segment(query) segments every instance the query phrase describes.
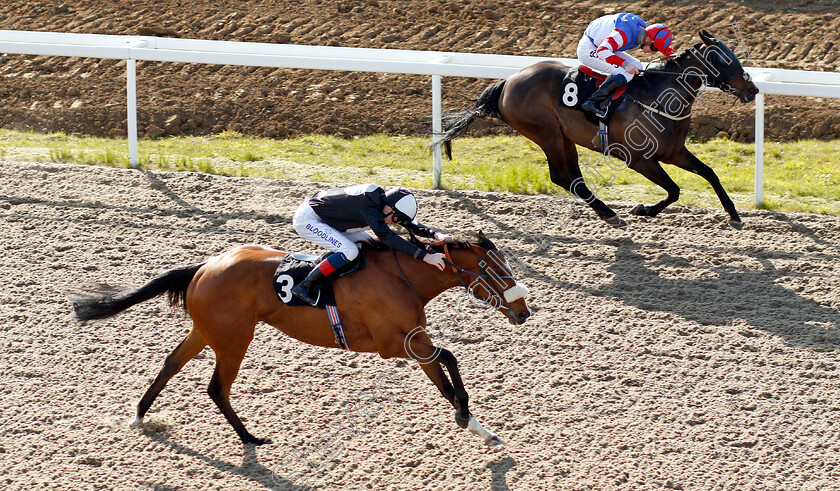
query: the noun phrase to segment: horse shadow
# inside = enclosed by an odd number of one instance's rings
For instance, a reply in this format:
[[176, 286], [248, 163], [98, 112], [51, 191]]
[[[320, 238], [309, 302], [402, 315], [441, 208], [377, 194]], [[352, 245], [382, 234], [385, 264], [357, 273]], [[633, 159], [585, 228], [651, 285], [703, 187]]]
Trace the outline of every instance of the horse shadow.
[[[144, 435], [159, 444], [167, 446], [176, 453], [198, 459], [223, 472], [242, 476], [261, 486], [274, 491], [285, 491], [307, 489], [312, 489], [307, 484], [302, 487], [300, 483], [295, 483], [279, 476], [270, 469], [259, 462], [256, 453], [256, 447], [252, 445], [243, 445], [243, 455], [242, 464], [238, 466], [229, 462], [207, 456], [192, 449], [170, 440], [168, 433], [144, 431]], [[510, 491], [506, 474], [518, 463], [510, 456], [489, 463], [485, 466], [491, 471], [490, 491]], [[172, 486], [164, 483], [144, 482], [143, 486], [156, 491], [166, 491], [172, 489], [180, 489], [180, 486]]]
[[215, 212], [209, 212], [185, 200], [181, 195], [170, 188], [155, 172], [147, 170], [140, 170], [148, 181], [151, 188], [159, 192], [168, 199], [176, 206], [172, 212], [178, 214], [182, 214], [186, 213], [191, 216], [198, 217], [205, 219], [208, 223], [207, 228], [214, 229], [222, 227], [231, 219], [252, 218], [262, 219], [268, 223], [277, 224], [281, 224], [281, 227], [286, 227], [291, 225], [291, 218], [284, 215], [266, 213], [258, 215], [252, 213], [240, 212], [221, 213]]
[[[526, 275], [528, 279], [542, 281], [561, 288], [576, 289], [580, 285], [560, 280], [530, 266], [528, 260], [545, 255], [550, 249], [558, 247], [562, 249], [580, 245], [582, 240], [571, 237], [566, 237], [552, 231], [532, 229], [518, 215], [514, 224], [508, 223], [497, 217], [495, 213], [507, 213], [504, 209], [490, 213], [480, 205], [486, 206], [510, 198], [500, 195], [497, 199], [490, 195], [479, 198], [470, 197], [462, 191], [446, 191], [446, 195], [457, 202], [471, 217], [476, 217], [493, 227], [493, 232], [484, 231], [490, 238], [502, 240], [496, 245], [501, 247], [516, 272]], [[551, 228], [563, 228], [571, 226], [571, 221], [581, 218], [581, 213], [578, 209], [582, 203], [571, 199], [553, 198], [560, 200], [567, 211], [571, 210], [571, 215], [561, 219], [545, 216], [546, 209], [542, 208], [536, 214], [543, 223], [551, 222]], [[531, 250], [506, 248], [505, 242], [523, 240]], [[591, 239], [585, 242], [595, 245], [599, 240]]]
[[[834, 278], [830, 274], [779, 267], [773, 263], [802, 259], [798, 254], [733, 247], [690, 245], [698, 257], [737, 257], [751, 266], [741, 266], [736, 263], [714, 264], [710, 265], [668, 253], [648, 253], [661, 247], [655, 243], [635, 242], [628, 237], [606, 240], [616, 247], [615, 259], [605, 257], [600, 259], [614, 278], [596, 288], [586, 287], [530, 265], [530, 259], [560, 250], [604, 243], [604, 239], [581, 239], [551, 232], [523, 231], [521, 224], [509, 225], [484, 208], [491, 203], [482, 203], [465, 193], [454, 191], [447, 193], [470, 213], [490, 223], [498, 231], [492, 235], [503, 240], [525, 241], [528, 245], [504, 252], [515, 269], [530, 281], [541, 281], [555, 288], [580, 291], [596, 296], [613, 298], [647, 311], [671, 313], [703, 325], [723, 325], [746, 322], [750, 326], [780, 337], [790, 344], [832, 350], [840, 349], [840, 312], [783, 286], [783, 282], [795, 283], [798, 278]], [[794, 232], [810, 239], [822, 249], [821, 259], [840, 263], [840, 246], [823, 238], [813, 229], [781, 213], [770, 213], [777, 220], [789, 222]], [[589, 255], [586, 260], [600, 260]]]
[[486, 467], [491, 470], [491, 478], [490, 487], [491, 491], [510, 491], [507, 481], [506, 473], [518, 464], [513, 458], [508, 456], [508, 457], [488, 463]]
[[[723, 325], [745, 322], [752, 328], [759, 329], [784, 339], [789, 344], [836, 351], [840, 346], [840, 311], [800, 295], [781, 284], [780, 280], [826, 276], [819, 273], [777, 268], [771, 259], [789, 259], [796, 256], [789, 253], [734, 249], [727, 250], [760, 264], [760, 268], [725, 264], [721, 265], [699, 265], [686, 258], [669, 254], [643, 255], [640, 251], [642, 246], [655, 246], [624, 239], [618, 244], [615, 260], [606, 270], [614, 275], [613, 280], [589, 291], [594, 295], [613, 298], [650, 312], [667, 312], [704, 325]], [[711, 256], [718, 252], [717, 248], [694, 245], [699, 255]], [[832, 254], [830, 259], [840, 260]]]
[[[257, 457], [255, 446], [243, 444], [243, 454], [241, 466], [229, 462], [204, 455], [192, 449], [170, 440], [167, 432], [154, 432], [144, 431], [144, 435], [159, 444], [167, 446], [177, 454], [184, 455], [200, 460], [222, 472], [241, 476], [267, 489], [274, 491], [289, 491], [302, 489], [299, 483], [295, 483], [279, 476], [271, 469], [260, 463]], [[144, 486], [154, 490], [180, 489], [180, 486], [172, 487], [164, 483], [145, 482]]]

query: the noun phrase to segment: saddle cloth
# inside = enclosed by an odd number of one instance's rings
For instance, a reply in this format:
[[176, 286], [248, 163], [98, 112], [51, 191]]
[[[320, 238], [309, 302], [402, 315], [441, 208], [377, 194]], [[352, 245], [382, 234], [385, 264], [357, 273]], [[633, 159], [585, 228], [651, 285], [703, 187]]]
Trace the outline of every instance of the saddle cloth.
[[[314, 266], [326, 257], [329, 253], [319, 256], [314, 254], [296, 253], [291, 253], [285, 256], [275, 271], [273, 278], [273, 284], [279, 300], [290, 306], [310, 306], [292, 294], [291, 290], [294, 285], [304, 280]], [[356, 259], [338, 270], [313, 287], [313, 294], [318, 300], [316, 307], [322, 309], [336, 304], [332, 283], [337, 278], [363, 269], [366, 265], [366, 250], [364, 246]]]
[[[561, 104], [565, 107], [584, 112], [588, 121], [598, 126], [599, 120], [595, 115], [581, 109], [581, 105], [594, 93], [607, 76], [594, 71], [582, 64], [579, 68], [568, 71], [562, 82], [562, 91]], [[620, 100], [626, 91], [627, 85], [623, 85], [613, 92], [605, 120], [609, 120], [613, 113], [626, 109], [626, 99]]]

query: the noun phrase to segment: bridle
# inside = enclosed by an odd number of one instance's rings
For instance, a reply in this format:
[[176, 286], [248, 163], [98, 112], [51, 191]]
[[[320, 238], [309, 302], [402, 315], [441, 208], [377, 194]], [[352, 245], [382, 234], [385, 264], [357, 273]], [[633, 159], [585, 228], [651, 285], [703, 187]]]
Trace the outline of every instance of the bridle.
[[[477, 299], [489, 303], [494, 309], [503, 309], [509, 316], [515, 313], [511, 307], [506, 306], [505, 302], [510, 303], [526, 296], [528, 292], [527, 287], [519, 283], [507, 260], [499, 250], [489, 250], [485, 256], [479, 256], [478, 262], [480, 273], [475, 273], [459, 266], [452, 261], [447, 242], [443, 241], [432, 245], [442, 245], [445, 257], [444, 262], [448, 264], [468, 293]], [[480, 297], [475, 290], [477, 286], [483, 287], [489, 293], [487, 298]], [[461, 273], [476, 277], [468, 286]], [[498, 265], [503, 271], [500, 275], [487, 266]], [[505, 288], [503, 280], [509, 280], [514, 282], [513, 286]], [[428, 245], [426, 249], [433, 250]]]
[[[737, 98], [733, 103], [737, 103], [738, 100], [744, 100], [744, 93], [748, 85], [752, 79], [750, 75], [741, 66], [741, 73], [732, 75], [727, 77], [725, 75], [721, 74], [714, 78], [707, 77], [707, 85], [717, 88], [726, 93], [737, 96]], [[741, 89], [737, 89], [729, 84], [730, 80], [740, 77], [744, 79], [744, 83]], [[695, 57], [701, 58], [700, 53], [694, 53]], [[737, 59], [733, 53], [733, 59], [737, 60]], [[689, 51], [694, 51], [693, 46]]]
[[741, 76], [745, 81], [741, 89], [736, 89], [729, 84], [728, 82], [735, 78], [739, 77], [739, 75], [736, 75], [729, 78], [718, 87], [722, 90], [737, 97], [733, 104], [740, 100], [744, 100], [743, 95], [748, 84], [752, 79], [750, 75], [746, 71], [742, 71]]
[[[655, 74], [663, 74], [687, 77], [694, 76], [699, 77], [703, 79], [702, 84], [720, 89], [722, 91], [737, 97], [736, 101], [743, 100], [743, 96], [747, 86], [752, 79], [750, 75], [741, 67], [741, 74], [735, 74], [725, 78], [722, 74], [712, 78], [707, 73], [675, 72], [645, 69], [639, 71], [643, 73], [648, 72]], [[745, 81], [741, 89], [736, 89], [728, 83], [739, 76]], [[696, 52], [696, 47], [691, 47], [688, 51], [692, 53], [695, 58], [704, 59], [705, 55]], [[661, 113], [663, 115], [675, 119], [669, 115]], [[645, 78], [645, 82], [650, 86], [649, 82]], [[677, 66], [682, 66], [678, 62]]]
[[[476, 298], [484, 302], [489, 302], [495, 309], [503, 309], [509, 316], [515, 313], [513, 309], [505, 305], [504, 301], [509, 303], [524, 297], [528, 292], [528, 288], [519, 283], [508, 263], [500, 251], [490, 250], [485, 256], [479, 256], [479, 265], [480, 273], [474, 273], [454, 263], [450, 254], [448, 244], [444, 241], [424, 245], [428, 253], [436, 253], [431, 246], [443, 246], [445, 258], [444, 262], [452, 269], [467, 292]], [[397, 260], [396, 252], [392, 248], [392, 253], [396, 267], [403, 280], [423, 303], [429, 303], [427, 299], [417, 291], [403, 272]], [[488, 290], [488, 298], [482, 298], [475, 291], [476, 286], [480, 286]], [[498, 265], [504, 270], [502, 274], [495, 273], [489, 266]], [[516, 284], [505, 289], [503, 280], [511, 280]], [[466, 282], [462, 274], [476, 277], [470, 284]]]

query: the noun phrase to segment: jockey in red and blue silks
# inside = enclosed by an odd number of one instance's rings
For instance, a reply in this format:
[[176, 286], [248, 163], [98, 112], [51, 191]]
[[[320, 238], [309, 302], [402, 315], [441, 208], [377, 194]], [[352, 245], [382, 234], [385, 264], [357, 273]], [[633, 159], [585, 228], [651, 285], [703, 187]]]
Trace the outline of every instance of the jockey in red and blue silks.
[[644, 53], [660, 52], [667, 57], [673, 56], [674, 52], [671, 46], [672, 34], [669, 28], [663, 24], [653, 24], [649, 26], [639, 17], [631, 13], [620, 13], [600, 17], [591, 22], [585, 31], [578, 45], [577, 54], [581, 63], [597, 71], [611, 75], [588, 100], [583, 103], [582, 109], [595, 113], [599, 118], [604, 118], [606, 114], [603, 104], [614, 90], [630, 81], [643, 67], [639, 61], [624, 51], [641, 47]]

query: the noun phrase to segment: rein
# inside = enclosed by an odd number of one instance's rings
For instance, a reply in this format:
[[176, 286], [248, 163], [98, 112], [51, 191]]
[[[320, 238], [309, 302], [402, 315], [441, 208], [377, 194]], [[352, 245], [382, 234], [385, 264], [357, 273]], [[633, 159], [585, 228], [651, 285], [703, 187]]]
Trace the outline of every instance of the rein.
[[690, 73], [676, 72], [663, 71], [648, 69], [639, 70], [640, 73], [663, 74], [677, 75], [688, 76], [695, 76], [704, 78], [708, 76], [705, 74]]
[[635, 103], [648, 110], [655, 113], [674, 121], [680, 121], [689, 118], [691, 115], [691, 110], [685, 115], [680, 117], [676, 117], [659, 110], [650, 106], [627, 94], [627, 97]]
[[[708, 74], [703, 74], [687, 72], [676, 72], [645, 69], [639, 73], [662, 74], [680, 76], [697, 76], [703, 79], [703, 84], [716, 87], [725, 92], [736, 96], [735, 102], [742, 97], [746, 85], [740, 90], [735, 89], [728, 84], [728, 81], [739, 76], [738, 74], [725, 81], [713, 80], [710, 84]], [[689, 111], [686, 115], [679, 117], [666, 113], [640, 101], [629, 94], [625, 95], [636, 104], [654, 113], [674, 121], [681, 121], [691, 117], [691, 111], [689, 105]], [[741, 76], [748, 82], [751, 80], [748, 73], [742, 72]], [[643, 78], [648, 87], [652, 88], [646, 78]], [[674, 60], [678, 66], [683, 67], [679, 63]], [[695, 57], [700, 58], [698, 54], [694, 54]]]
[[[469, 291], [469, 287], [460, 274], [459, 271], [472, 274], [471, 272], [467, 271], [454, 263], [452, 259], [449, 251], [448, 244], [445, 240], [433, 243], [432, 245], [442, 245], [445, 257], [444, 262], [448, 264], [452, 270], [456, 275], [466, 290]], [[427, 250], [432, 251], [431, 246], [427, 246]]]
[[403, 280], [410, 288], [421, 300], [424, 304], [428, 302], [428, 300], [418, 292], [408, 279], [402, 270], [398, 262], [395, 249], [391, 249], [392, 255], [394, 259], [395, 264], [399, 273]]
[[[718, 88], [722, 91], [729, 94], [734, 95], [740, 99], [746, 87], [746, 83], [744, 85], [741, 89], [736, 89], [729, 84], [728, 81], [738, 77], [744, 78], [745, 82], [749, 82], [753, 79], [751, 77], [745, 70], [739, 75], [734, 75], [725, 81], [716, 81], [718, 84], [708, 83], [705, 84]], [[662, 71], [645, 69], [646, 70], [640, 70], [640, 73], [665, 74], [680, 76], [697, 76], [708, 80], [708, 75], [704, 74]], [[645, 80], [649, 87], [651, 85]]]

